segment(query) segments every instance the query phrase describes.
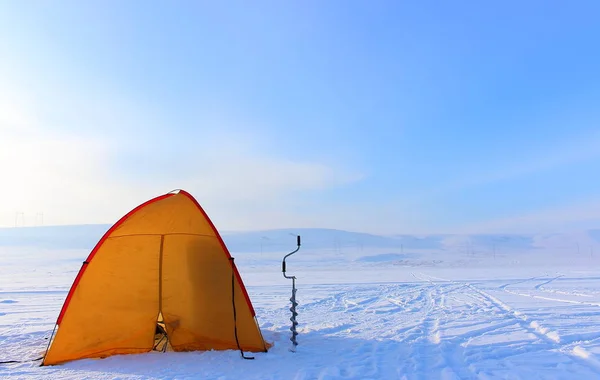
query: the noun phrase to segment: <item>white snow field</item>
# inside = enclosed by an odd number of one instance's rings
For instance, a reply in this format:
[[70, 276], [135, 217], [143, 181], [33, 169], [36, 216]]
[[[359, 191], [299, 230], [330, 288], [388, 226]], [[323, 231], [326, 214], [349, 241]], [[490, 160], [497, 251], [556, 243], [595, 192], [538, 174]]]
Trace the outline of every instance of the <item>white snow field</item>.
[[[599, 231], [541, 236], [518, 235], [436, 236], [423, 237], [405, 236], [384, 237], [327, 230], [284, 230], [224, 234], [252, 299], [264, 337], [275, 345], [268, 353], [254, 354], [255, 360], [242, 360], [238, 351], [139, 354], [76, 361], [53, 367], [39, 367], [40, 361], [0, 365], [1, 379], [422, 379], [600, 379], [600, 256]], [[54, 228], [0, 229], [0, 361], [36, 359], [43, 354], [60, 308], [82, 261], [108, 226]], [[295, 248], [294, 232], [302, 235], [304, 244], [300, 252], [288, 259], [288, 273], [298, 276], [298, 352], [290, 352], [290, 282], [281, 276], [281, 256]]]

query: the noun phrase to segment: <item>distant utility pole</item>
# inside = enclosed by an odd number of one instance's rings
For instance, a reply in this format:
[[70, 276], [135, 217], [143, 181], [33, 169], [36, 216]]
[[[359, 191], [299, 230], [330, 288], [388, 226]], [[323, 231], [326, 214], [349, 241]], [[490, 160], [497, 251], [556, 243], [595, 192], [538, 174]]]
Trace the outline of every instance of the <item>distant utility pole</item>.
[[44, 213], [42, 212], [38, 212], [37, 214], [36, 212], [35, 225], [37, 225], [42, 226], [43, 224], [44, 217]]
[[261, 246], [261, 258], [263, 254], [263, 248], [264, 242], [265, 240], [269, 240], [268, 237], [262, 236], [261, 239], [260, 248]]
[[357, 238], [356, 243], [357, 252], [361, 252], [362, 254], [362, 243], [360, 239], [361, 238]]
[[25, 222], [24, 221], [24, 212], [16, 212], [15, 219], [15, 227], [18, 227], [19, 225], [19, 216], [21, 219], [21, 226], [24, 226]]

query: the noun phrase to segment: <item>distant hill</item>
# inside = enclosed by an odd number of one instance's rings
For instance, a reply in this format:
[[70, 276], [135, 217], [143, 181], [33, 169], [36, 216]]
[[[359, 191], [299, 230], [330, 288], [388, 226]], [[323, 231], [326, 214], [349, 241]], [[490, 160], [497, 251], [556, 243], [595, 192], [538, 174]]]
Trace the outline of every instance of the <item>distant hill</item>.
[[110, 225], [98, 224], [92, 224], [88, 225], [76, 225], [54, 226], [4, 228], [0, 228], [0, 246], [22, 246], [46, 248], [67, 249], [92, 249], [96, 243], [110, 227]]
[[[312, 229], [301, 228], [297, 229], [283, 229], [259, 231], [225, 231], [221, 232], [222, 237], [230, 250], [238, 252], [261, 252], [287, 251], [296, 247], [296, 235], [301, 235], [303, 248], [308, 249], [322, 249], [339, 250], [350, 247], [400, 248], [402, 242], [395, 238], [369, 234], [327, 229]], [[0, 228], [0, 246], [27, 246], [49, 248], [72, 249], [91, 249], [108, 229], [111, 225], [99, 224], [91, 225], [77, 225], [9, 228]]]
[[265, 252], [287, 250], [294, 247], [296, 243], [295, 235], [300, 235], [302, 239], [302, 244], [303, 248], [312, 250], [321, 249], [325, 249], [335, 251], [340, 251], [346, 248], [360, 249], [361, 247], [397, 249], [401, 248], [402, 242], [394, 237], [383, 236], [357, 232], [352, 232], [332, 229], [306, 228], [299, 228], [295, 229], [282, 229], [246, 232], [223, 232], [222, 236], [230, 250], [239, 252], [250, 251], [260, 251], [261, 249]]
[[[463, 253], [492, 252], [493, 250], [514, 252], [553, 248], [564, 250], [581, 250], [589, 253], [596, 246], [600, 255], [600, 229], [568, 233], [540, 234], [495, 234], [445, 235], [441, 234], [420, 236], [407, 234], [387, 236], [331, 229], [310, 228], [280, 229], [258, 231], [222, 231], [221, 235], [231, 252], [287, 252], [296, 246], [296, 235], [301, 235], [303, 250], [321, 250], [341, 254], [352, 252], [358, 254], [366, 248], [380, 252], [385, 251], [390, 254], [403, 254], [417, 251], [424, 252], [449, 251]], [[0, 246], [25, 246], [56, 249], [85, 249], [90, 250], [111, 226], [106, 224], [0, 228]]]

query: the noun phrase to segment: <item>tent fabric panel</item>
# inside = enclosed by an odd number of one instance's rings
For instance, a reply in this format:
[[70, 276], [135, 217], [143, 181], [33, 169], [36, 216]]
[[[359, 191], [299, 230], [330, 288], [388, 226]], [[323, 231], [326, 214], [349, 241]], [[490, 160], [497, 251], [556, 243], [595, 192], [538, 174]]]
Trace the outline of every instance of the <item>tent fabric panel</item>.
[[266, 351], [265, 344], [255, 320], [252, 310], [247, 302], [242, 283], [217, 237], [185, 235], [167, 235], [164, 240], [162, 270], [162, 310], [171, 345], [175, 351], [238, 349], [235, 339], [232, 296], [232, 273], [236, 276], [233, 281], [234, 285], [238, 336], [241, 348], [246, 351]]
[[[114, 231], [127, 221], [131, 215], [135, 214], [139, 210], [150, 204], [157, 202], [175, 195], [176, 194], [169, 193], [154, 198], [141, 204], [125, 215], [110, 228], [102, 237], [88, 256], [85, 262], [90, 263], [98, 251], [103, 245], [106, 240], [113, 235]], [[60, 325], [63, 316], [69, 304], [74, 292], [78, 285], [81, 278], [87, 269], [87, 265], [83, 265], [77, 275], [71, 287], [57, 319], [57, 325]]]
[[155, 202], [147, 203], [145, 207], [139, 209], [134, 213], [130, 215], [126, 222], [119, 225], [114, 231], [111, 236], [121, 236], [141, 234], [155, 234], [159, 235], [174, 234], [193, 234], [215, 236], [215, 231], [212, 226], [203, 213], [198, 210], [196, 203], [190, 197], [182, 193], [178, 193]]
[[151, 350], [159, 307], [159, 268], [160, 236], [128, 236], [130, 237], [107, 238], [99, 249], [93, 261], [89, 262], [84, 276], [80, 278], [78, 285], [73, 291], [72, 297], [45, 358], [43, 364], [50, 365], [83, 358], [101, 357], [118, 354], [145, 352]]
[[[222, 251], [226, 254], [228, 258], [231, 258], [231, 255], [218, 231], [206, 212], [192, 195], [182, 189], [179, 194], [184, 196], [190, 199], [195, 205], [197, 209], [201, 212], [203, 216], [209, 224], [214, 234], [217, 238], [220, 245], [221, 245]], [[246, 289], [244, 286], [239, 273], [237, 267], [233, 266], [235, 271], [247, 303], [254, 317], [256, 314], [253, 306]]]

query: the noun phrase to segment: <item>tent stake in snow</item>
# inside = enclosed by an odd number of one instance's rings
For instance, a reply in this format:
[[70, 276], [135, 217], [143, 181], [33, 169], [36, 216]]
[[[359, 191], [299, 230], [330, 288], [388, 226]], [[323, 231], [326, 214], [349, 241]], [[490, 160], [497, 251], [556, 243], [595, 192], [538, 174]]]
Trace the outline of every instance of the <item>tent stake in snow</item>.
[[290, 256], [299, 251], [301, 244], [301, 239], [299, 235], [297, 237], [297, 248], [292, 252], [284, 256], [282, 263], [282, 268], [283, 276], [288, 279], [292, 279], [292, 295], [290, 299], [292, 305], [290, 309], [292, 313], [292, 317], [290, 319], [292, 325], [290, 329], [292, 333], [292, 337], [290, 339], [293, 345], [291, 349], [292, 352], [296, 352], [296, 347], [298, 344], [296, 337], [298, 334], [296, 330], [297, 323], [296, 318], [298, 314], [296, 311], [296, 307], [298, 304], [296, 301], [296, 288], [295, 284], [296, 278], [295, 276], [290, 276], [286, 275], [286, 264], [285, 260]]

